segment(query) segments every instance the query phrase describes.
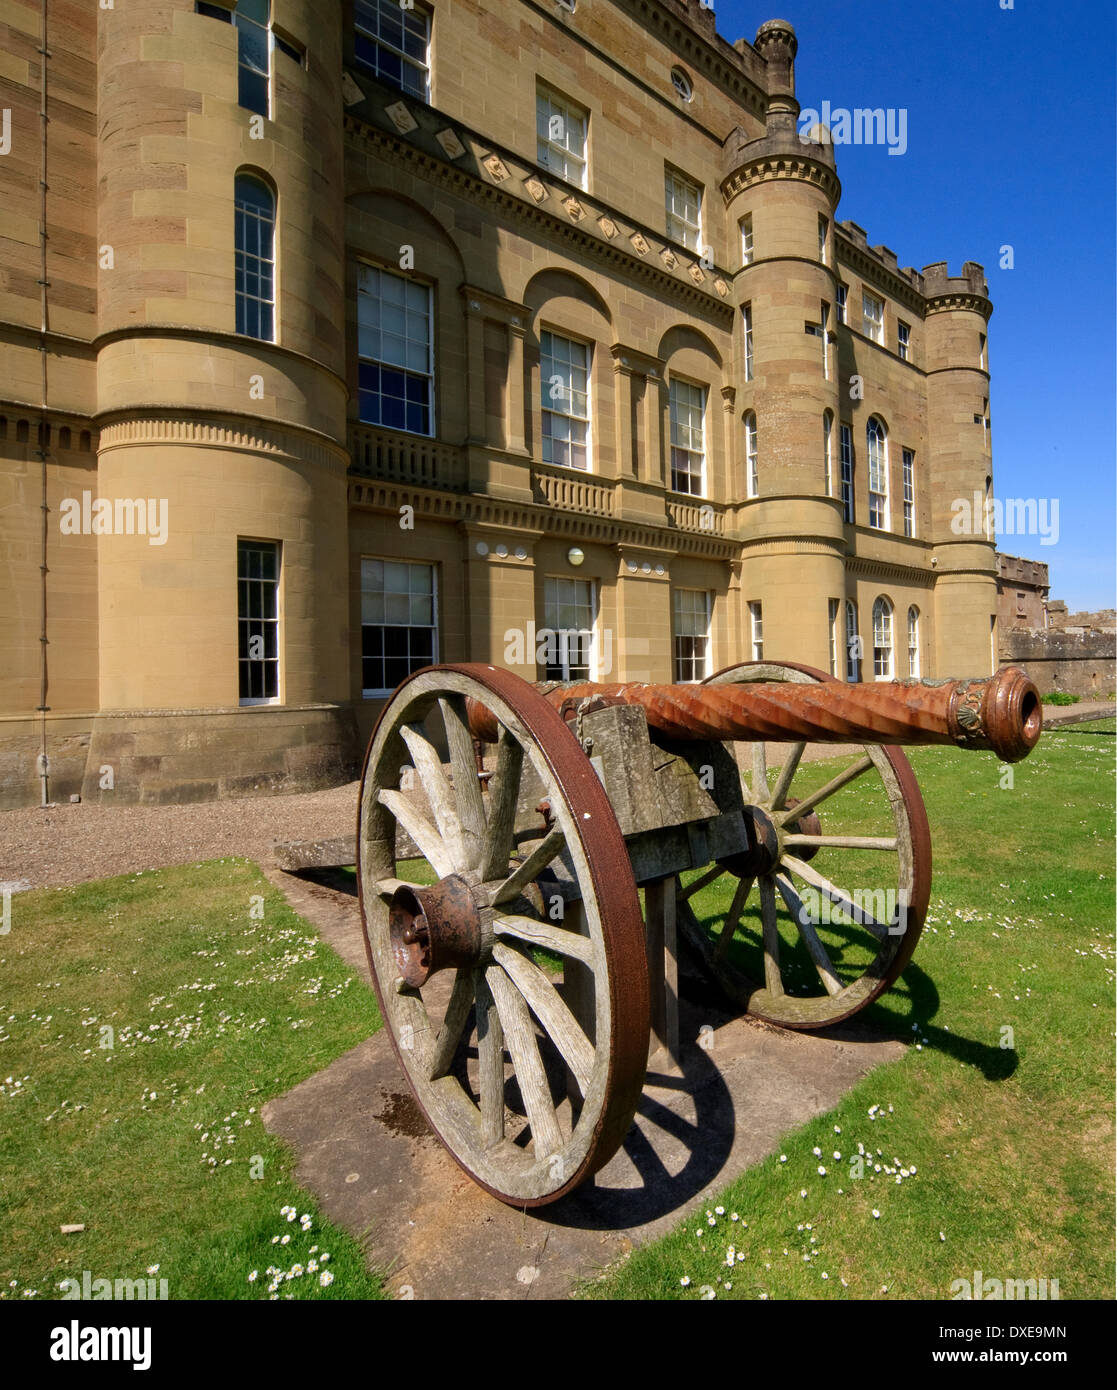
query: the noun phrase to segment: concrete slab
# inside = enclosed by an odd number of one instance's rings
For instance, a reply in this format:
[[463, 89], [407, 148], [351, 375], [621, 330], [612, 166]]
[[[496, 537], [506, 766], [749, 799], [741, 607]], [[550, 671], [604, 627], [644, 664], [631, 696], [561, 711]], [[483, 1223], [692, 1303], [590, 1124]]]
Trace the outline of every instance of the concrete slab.
[[[561, 1202], [534, 1212], [515, 1211], [486, 1194], [463, 1173], [427, 1129], [384, 1034], [374, 1036], [261, 1111], [267, 1128], [291, 1144], [297, 1156], [296, 1179], [316, 1195], [325, 1214], [364, 1241], [370, 1264], [389, 1271], [389, 1284], [400, 1297], [431, 1299], [564, 1298], [578, 1280], [591, 1277], [635, 1246], [663, 1234], [741, 1171], [772, 1153], [782, 1133], [831, 1108], [871, 1068], [903, 1055], [904, 1045], [848, 1024], [825, 1037], [789, 1033], [726, 1015], [704, 982], [686, 974], [680, 979], [683, 1077], [669, 1076], [652, 1066], [636, 1121], [622, 1149], [594, 1181]], [[367, 977], [358, 911], [351, 896], [277, 871], [274, 879], [346, 960]], [[696, 1044], [704, 1024], [714, 1029], [709, 1050]]]

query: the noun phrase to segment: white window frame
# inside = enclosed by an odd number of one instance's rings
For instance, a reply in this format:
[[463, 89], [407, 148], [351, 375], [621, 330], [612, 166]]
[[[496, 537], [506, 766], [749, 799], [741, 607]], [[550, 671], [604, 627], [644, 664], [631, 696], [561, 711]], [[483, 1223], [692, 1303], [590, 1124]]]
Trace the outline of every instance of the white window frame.
[[742, 315], [744, 339], [744, 357], [743, 361], [744, 373], [744, 380], [748, 382], [753, 380], [755, 367], [754, 356], [754, 337], [752, 307], [751, 302], [742, 306]]
[[[404, 560], [395, 557], [363, 555], [360, 562], [361, 628], [361, 671], [362, 697], [366, 699], [383, 698], [391, 694], [395, 686], [367, 687], [364, 682], [364, 663], [366, 659], [387, 664], [388, 654], [366, 658], [364, 654], [364, 628], [399, 629], [408, 632], [408, 653], [406, 657], [410, 672], [439, 661], [439, 632], [438, 625], [439, 603], [437, 566], [433, 562]], [[427, 590], [411, 588], [411, 573], [415, 570], [429, 570], [430, 580], [431, 623], [387, 621], [388, 600], [407, 598], [410, 620], [413, 598], [425, 599]], [[375, 564], [403, 566], [408, 569], [408, 593], [404, 595], [402, 589], [374, 588], [370, 582], [366, 588], [366, 578], [372, 579], [369, 567]], [[385, 616], [384, 621], [365, 621], [365, 596], [382, 596]], [[430, 658], [426, 654], [426, 642], [416, 656], [411, 653], [411, 632], [430, 633]]]
[[824, 477], [825, 492], [828, 497], [833, 495], [832, 443], [833, 421], [833, 414], [829, 409], [823, 412]]
[[847, 683], [860, 683], [862, 657], [857, 602], [848, 597], [845, 602], [845, 641], [846, 659], [845, 666]]
[[906, 361], [910, 360], [910, 325], [901, 320], [897, 320], [897, 349], [900, 359]]
[[841, 499], [843, 506], [843, 516], [846, 523], [853, 524], [855, 519], [854, 463], [851, 426], [843, 423], [840, 427], [840, 443]]
[[913, 678], [921, 678], [921, 670], [919, 630], [920, 613], [917, 606], [912, 605], [908, 607], [907, 616], [908, 642], [908, 658], [909, 676]]
[[744, 415], [746, 463], [746, 494], [749, 499], [759, 497], [758, 456], [758, 436], [756, 414], [750, 410]]
[[[711, 637], [712, 597], [709, 591], [678, 588], [672, 590], [673, 679], [678, 683], [692, 683], [703, 680], [711, 674]], [[702, 643], [701, 647], [693, 649], [685, 654], [680, 650], [680, 643]], [[700, 632], [688, 632], [680, 630], [688, 624], [701, 627]], [[690, 611], [680, 612], [680, 601], [684, 596]]]
[[873, 658], [874, 680], [879, 681], [891, 681], [894, 676], [894, 609], [889, 599], [882, 595], [874, 601], [872, 618], [873, 624]]
[[884, 315], [885, 303], [883, 299], [863, 287], [862, 298], [862, 329], [864, 337], [883, 346], [885, 340], [884, 329]]
[[829, 264], [828, 248], [829, 226], [829, 219], [822, 214], [818, 214], [819, 261], [824, 265]]
[[[588, 190], [589, 141], [588, 136], [589, 114], [588, 110], [567, 99], [542, 82], [537, 82], [536, 97], [537, 139], [537, 161], [541, 167], [570, 184], [583, 190]], [[566, 142], [579, 123], [582, 131], [580, 149]], [[557, 117], [561, 122], [562, 138], [557, 138], [552, 123]]]
[[[544, 678], [567, 681], [582, 679], [581, 670], [585, 667], [587, 681], [596, 680], [598, 672], [598, 642], [597, 637], [599, 610], [598, 587], [595, 580], [580, 577], [545, 575], [543, 591], [543, 622], [537, 633], [537, 645], [549, 645], [545, 655], [554, 657], [554, 661], [543, 661]], [[560, 586], [572, 586], [575, 597], [572, 601], [575, 609], [585, 608], [591, 619], [588, 627], [560, 626], [557, 619], [553, 624], [550, 619], [556, 608], [572, 600], [563, 598]], [[588, 604], [584, 602], [579, 593], [581, 587], [588, 595]], [[578, 644], [588, 635], [588, 650]], [[572, 657], [586, 657], [585, 661], [571, 661]], [[572, 669], [578, 670], [578, 675], [571, 675]], [[547, 674], [553, 670], [558, 671], [555, 675]]]
[[915, 512], [915, 497], [914, 476], [915, 456], [914, 451], [908, 448], [902, 448], [902, 492], [904, 536], [914, 538], [916, 533]]
[[755, 258], [755, 248], [753, 224], [753, 213], [747, 213], [739, 220], [741, 263], [742, 267], [752, 264]]
[[839, 283], [837, 290], [837, 315], [839, 324], [847, 324], [847, 315], [848, 285], [844, 283]]
[[839, 640], [838, 635], [838, 624], [841, 607], [840, 599], [830, 598], [828, 602], [828, 626], [829, 668], [830, 674], [836, 678], [839, 678], [838, 661]]
[[748, 601], [748, 608], [750, 627], [750, 639], [751, 661], [763, 661], [763, 624], [762, 603], [758, 601]]
[[[706, 494], [706, 462], [705, 425], [708, 390], [707, 386], [672, 375], [669, 384], [669, 406], [671, 467], [670, 490], [704, 498]], [[699, 392], [699, 426], [697, 432], [693, 425], [681, 423], [677, 406], [683, 403], [689, 411], [694, 409], [694, 400], [680, 401], [683, 390]], [[677, 483], [684, 480], [692, 483], [697, 480], [697, 486], [679, 487]], [[685, 468], [678, 468], [677, 459], [685, 462]], [[698, 448], [694, 447], [695, 433], [698, 437]]]
[[866, 427], [869, 504], [868, 524], [871, 528], [886, 531], [890, 531], [889, 493], [888, 436], [883, 422], [875, 415], [870, 417]]
[[[358, 261], [358, 417], [362, 422], [382, 429], [424, 437], [434, 437], [436, 430], [435, 342], [435, 310], [433, 286], [364, 261]], [[383, 298], [381, 277], [388, 277], [425, 291], [427, 332], [427, 361], [425, 370], [391, 361], [362, 350], [361, 341], [360, 296], [367, 295], [377, 303], [377, 328], [369, 328], [370, 335], [374, 333], [379, 336], [379, 349], [383, 352]], [[360, 366], [362, 362], [401, 373], [406, 377], [417, 377], [428, 381], [428, 404], [429, 428], [424, 432], [366, 419], [361, 410]], [[405, 289], [404, 300], [404, 354], [407, 359], [412, 340], [407, 336], [408, 296]], [[367, 277], [367, 284], [376, 286], [376, 294], [364, 286]]]
[[[702, 248], [702, 221], [703, 187], [670, 165], [666, 165], [664, 172], [665, 221], [666, 235], [672, 240], [695, 252], [700, 252]], [[689, 219], [690, 202], [693, 202], [694, 220]]]
[[[283, 558], [281, 542], [238, 536], [237, 547], [238, 625], [238, 700], [241, 707], [281, 704], [282, 700], [281, 632], [281, 587]], [[240, 694], [240, 681], [246, 666], [250, 668], [249, 683], [251, 687], [251, 667], [263, 667], [266, 682], [266, 668], [274, 668], [275, 694], [268, 696], [247, 696]], [[271, 551], [274, 556], [274, 578], [242, 573], [242, 546]], [[257, 637], [265, 638], [270, 628], [274, 645], [274, 656], [240, 656], [242, 634], [247, 636], [246, 648]], [[258, 587], [261, 595], [260, 614], [252, 616], [250, 599], [246, 610], [241, 588], [242, 584]]]
[[[410, 86], [396, 82], [381, 67], [378, 61], [371, 61], [355, 54], [355, 59], [362, 67], [374, 72], [379, 79], [396, 88], [405, 95], [429, 105], [431, 101], [431, 73], [430, 50], [433, 25], [431, 11], [418, 0], [414, 0], [410, 8], [402, 9], [398, 0], [357, 0], [354, 9], [354, 31], [368, 40], [375, 50], [374, 58], [378, 58], [380, 49], [400, 60], [401, 70], [408, 69], [419, 75], [421, 79]], [[425, 24], [424, 57], [421, 61], [381, 37], [378, 24], [375, 30], [362, 23], [362, 9], [371, 20], [374, 12], [377, 19], [387, 11], [393, 19], [400, 13], [404, 29], [422, 19]], [[422, 86], [422, 91], [416, 91], [415, 86]]]
[[[592, 430], [591, 397], [593, 355], [591, 343], [567, 337], [548, 329], [542, 329], [540, 335], [540, 381], [542, 422], [566, 421], [567, 439], [543, 429], [542, 436], [543, 462], [580, 471], [592, 471]], [[557, 345], [580, 350], [584, 357], [584, 365], [576, 364], [571, 351], [569, 364], [555, 358], [554, 350]], [[572, 458], [565, 462], [554, 457], [556, 443], [565, 446]], [[562, 366], [569, 366], [563, 388], [555, 388], [553, 383], [556, 376], [563, 376]], [[584, 389], [577, 389], [574, 384], [575, 371], [584, 375]], [[582, 448], [585, 462], [573, 462], [574, 448]], [[584, 430], [583, 440], [576, 442], [571, 438], [576, 429]], [[552, 458], [546, 458], [548, 442]], [[547, 350], [546, 339], [550, 339], [551, 352]], [[553, 393], [557, 389], [561, 392], [557, 398]], [[564, 400], [567, 408], [559, 408]]]

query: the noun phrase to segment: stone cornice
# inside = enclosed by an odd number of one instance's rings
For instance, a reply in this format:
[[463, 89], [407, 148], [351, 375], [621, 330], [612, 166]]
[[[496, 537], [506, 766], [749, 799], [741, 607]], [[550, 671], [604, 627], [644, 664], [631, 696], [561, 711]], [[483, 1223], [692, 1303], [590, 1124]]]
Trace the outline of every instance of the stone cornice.
[[832, 207], [836, 207], [840, 194], [840, 181], [832, 168], [807, 154], [775, 152], [771, 150], [746, 159], [722, 180], [720, 187], [726, 204], [747, 188], [777, 179], [790, 179], [814, 184], [828, 197]]
[[474, 494], [449, 494], [408, 485], [349, 477], [349, 504], [397, 515], [401, 506], [413, 506], [417, 517], [479, 527], [496, 527], [530, 533], [617, 546], [632, 546], [656, 552], [672, 551], [683, 555], [728, 562], [736, 557], [740, 544], [724, 537], [677, 528], [653, 526], [585, 513], [563, 512], [529, 503], [520, 503]]
[[937, 577], [934, 571], [921, 565], [908, 565], [849, 554], [846, 559], [845, 566], [848, 575], [866, 578], [889, 579], [908, 585], [928, 589], [933, 589]]
[[992, 304], [986, 297], [971, 293], [953, 292], [943, 295], [937, 295], [926, 301], [925, 315], [929, 316], [936, 313], [962, 310], [979, 313], [987, 321], [991, 317]]
[[340, 471], [348, 469], [350, 455], [344, 447], [320, 433], [284, 422], [271, 422], [233, 412], [201, 412], [186, 414], [178, 407], [146, 407], [138, 411], [122, 410], [107, 411], [98, 416], [101, 454], [117, 448], [172, 444], [208, 448], [247, 450], [254, 453], [293, 459]]
[[[349, 112], [344, 117], [346, 133], [386, 161], [416, 166], [424, 178], [437, 182], [475, 204], [494, 206], [554, 240], [563, 241], [617, 273], [646, 284], [697, 311], [720, 321], [724, 331], [731, 328], [734, 310], [729, 302], [731, 273], [717, 268], [707, 271], [692, 255], [663, 236], [612, 210], [595, 197], [568, 184], [491, 141], [483, 141], [462, 126], [445, 122], [439, 135], [453, 134], [461, 148], [460, 160], [471, 150], [478, 172], [430, 153], [410, 139], [419, 127], [393, 134]], [[346, 198], [360, 195], [362, 189], [351, 189]], [[549, 211], [547, 202], [562, 211]], [[406, 106], [398, 100], [392, 109]]]

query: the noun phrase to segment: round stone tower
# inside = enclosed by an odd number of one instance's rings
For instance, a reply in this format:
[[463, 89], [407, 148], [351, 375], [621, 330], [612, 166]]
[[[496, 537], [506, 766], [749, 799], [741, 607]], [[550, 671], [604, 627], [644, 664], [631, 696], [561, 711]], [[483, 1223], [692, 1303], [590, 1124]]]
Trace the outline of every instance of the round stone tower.
[[[736, 400], [743, 440], [737, 451], [744, 464], [737, 516], [743, 543], [742, 594], [747, 601], [760, 601], [770, 649], [824, 666], [829, 658], [828, 604], [817, 596], [844, 594], [843, 528], [840, 504], [826, 494], [825, 417], [829, 417], [833, 458], [837, 458], [838, 424], [837, 349], [831, 338], [836, 318], [837, 280], [834, 268], [833, 223], [840, 192], [832, 148], [825, 129], [799, 135], [794, 84], [795, 32], [789, 22], [773, 20], [761, 25], [753, 45], [766, 61], [769, 95], [765, 134], [758, 139], [729, 141], [727, 174], [722, 184], [730, 228], [737, 228], [740, 268], [733, 282], [737, 307]], [[755, 425], [755, 480], [750, 477], [749, 446]]]
[[995, 620], [997, 605], [994, 519], [991, 512], [992, 490], [987, 325], [992, 311], [982, 266], [966, 261], [960, 277], [949, 277], [946, 262], [926, 266], [922, 272], [927, 303], [925, 323], [928, 437], [934, 460], [936, 485], [932, 495], [932, 535], [936, 565], [936, 632], [940, 634], [939, 671], [980, 673], [997, 667]]
[[100, 698], [83, 795], [121, 800], [175, 800], [325, 785], [344, 776], [354, 752], [349, 705], [342, 140], [337, 97], [341, 79], [341, 8], [299, 0], [242, 0], [234, 13], [215, 5], [198, 14], [190, 0], [134, 0], [98, 12], [99, 256], [98, 404], [100, 429], [97, 496], [113, 510], [114, 525], [98, 537]]

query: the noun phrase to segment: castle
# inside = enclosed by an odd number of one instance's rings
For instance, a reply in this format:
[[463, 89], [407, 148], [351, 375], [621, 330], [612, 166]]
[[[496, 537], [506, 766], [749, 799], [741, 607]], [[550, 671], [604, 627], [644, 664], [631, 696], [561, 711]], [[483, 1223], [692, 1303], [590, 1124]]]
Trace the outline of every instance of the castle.
[[749, 40], [725, 41], [702, 0], [131, 0], [45, 10], [8, 6], [0, 70], [0, 187], [7, 220], [0, 265], [0, 555], [0, 806], [64, 800], [169, 801], [313, 788], [343, 780], [397, 681], [429, 661], [490, 660], [528, 677], [697, 680], [733, 662], [763, 657], [804, 662], [848, 680], [989, 673], [997, 659], [994, 536], [953, 527], [952, 499], [991, 496], [987, 286], [980, 266], [905, 268], [852, 221], [839, 221], [835, 142], [799, 118], [793, 26], [772, 19]]

